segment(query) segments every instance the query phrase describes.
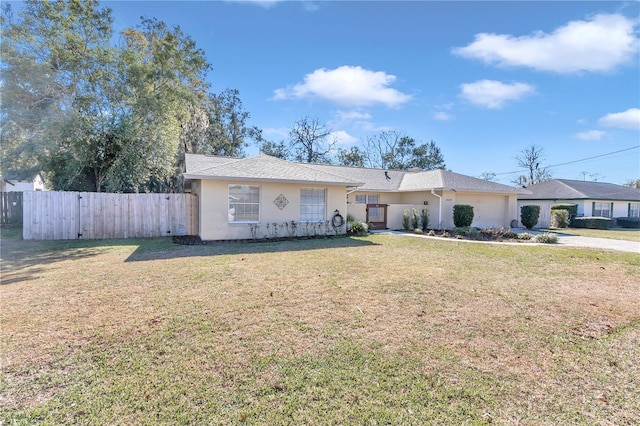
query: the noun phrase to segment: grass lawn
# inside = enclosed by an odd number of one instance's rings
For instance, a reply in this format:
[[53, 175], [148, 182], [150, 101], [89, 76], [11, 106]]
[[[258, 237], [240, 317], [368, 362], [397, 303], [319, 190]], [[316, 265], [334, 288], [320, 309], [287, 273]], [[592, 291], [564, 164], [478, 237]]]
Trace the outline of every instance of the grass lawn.
[[640, 416], [640, 258], [635, 254], [553, 246], [473, 244], [389, 235], [270, 243], [176, 246], [167, 239], [59, 242], [33, 242], [3, 238], [2, 245], [0, 415], [0, 424], [435, 424], [635, 424]]
[[550, 232], [563, 234], [574, 235], [589, 237], [614, 239], [640, 242], [640, 229], [620, 228], [605, 230], [578, 228], [549, 228], [547, 229], [540, 229], [540, 231]]

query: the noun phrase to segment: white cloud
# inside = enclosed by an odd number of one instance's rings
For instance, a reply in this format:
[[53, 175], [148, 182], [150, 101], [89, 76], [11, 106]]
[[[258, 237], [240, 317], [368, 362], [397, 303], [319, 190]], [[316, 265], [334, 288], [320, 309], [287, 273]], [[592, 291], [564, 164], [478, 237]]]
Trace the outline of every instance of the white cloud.
[[270, 8], [283, 1], [284, 0], [227, 0], [228, 2], [233, 3], [238, 3], [251, 4], [259, 6], [265, 8], [265, 9]]
[[486, 63], [508, 66], [522, 66], [539, 70], [563, 73], [571, 73], [583, 71], [594, 72], [607, 72], [637, 57], [640, 46], [640, 41], [633, 30], [637, 22], [619, 14], [598, 14], [587, 20], [572, 21], [549, 34], [539, 31], [527, 36], [518, 37], [510, 35], [483, 33], [475, 35], [475, 41], [467, 46], [453, 49], [453, 53], [464, 57], [479, 59]]
[[328, 137], [329, 141], [336, 141], [338, 145], [345, 145], [349, 146], [353, 144], [359, 140], [355, 137], [342, 130], [334, 131], [330, 133]]
[[481, 80], [476, 82], [464, 84], [460, 85], [462, 92], [459, 96], [473, 104], [492, 109], [498, 109], [504, 106], [504, 104], [510, 101], [516, 101], [529, 94], [534, 92], [534, 87], [524, 83], [503, 83], [499, 81], [489, 80]]
[[383, 104], [389, 107], [397, 107], [410, 100], [411, 96], [389, 87], [397, 78], [393, 75], [389, 75], [384, 72], [367, 70], [357, 66], [342, 66], [331, 71], [324, 68], [316, 70], [304, 77], [304, 82], [274, 90], [274, 100], [299, 99], [314, 97], [323, 99], [343, 105], [358, 106], [365, 106], [375, 104]]
[[603, 131], [597, 130], [592, 130], [588, 131], [582, 132], [576, 134], [575, 137], [581, 140], [590, 141], [597, 141], [601, 140], [604, 135], [607, 134]]
[[626, 129], [636, 129], [640, 130], [640, 108], [630, 108], [624, 112], [614, 113], [610, 113], [602, 117], [598, 121], [598, 123], [603, 126], [610, 127], [614, 127]]
[[336, 111], [336, 119], [343, 122], [362, 121], [369, 120], [373, 117], [370, 114], [357, 111]]
[[436, 112], [433, 116], [434, 119], [441, 121], [449, 121], [455, 118], [455, 115], [448, 113], [440, 111], [441, 112]]

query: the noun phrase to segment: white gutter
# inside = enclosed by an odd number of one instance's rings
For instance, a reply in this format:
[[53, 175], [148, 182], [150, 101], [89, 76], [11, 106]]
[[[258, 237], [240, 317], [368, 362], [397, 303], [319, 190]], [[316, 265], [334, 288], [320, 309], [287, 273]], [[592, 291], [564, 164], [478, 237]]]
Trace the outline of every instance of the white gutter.
[[431, 192], [431, 194], [439, 198], [439, 212], [438, 229], [441, 230], [442, 230], [442, 223], [441, 219], [442, 213], [442, 197], [440, 196], [432, 189]]

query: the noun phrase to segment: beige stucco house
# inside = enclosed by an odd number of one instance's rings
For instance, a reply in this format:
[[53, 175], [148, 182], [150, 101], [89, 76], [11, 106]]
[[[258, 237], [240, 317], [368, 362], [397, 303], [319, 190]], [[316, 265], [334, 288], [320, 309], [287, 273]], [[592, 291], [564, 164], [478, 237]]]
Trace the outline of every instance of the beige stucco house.
[[377, 228], [401, 229], [403, 213], [408, 209], [429, 210], [430, 228], [444, 229], [453, 227], [453, 205], [468, 204], [474, 206], [474, 227], [509, 227], [518, 219], [517, 196], [528, 191], [443, 170], [427, 171], [412, 170], [404, 171], [361, 168], [342, 166], [296, 163], [264, 155], [243, 159], [186, 154], [185, 185], [199, 198], [199, 236], [204, 240], [217, 240], [267, 238], [292, 236], [344, 234], [346, 230], [344, 220], [348, 214]]
[[552, 205], [559, 204], [576, 204], [578, 208], [578, 216], [589, 216], [614, 218], [619, 217], [640, 217], [640, 189], [627, 187], [610, 183], [562, 179], [555, 179], [526, 187], [531, 193], [518, 195], [518, 208], [524, 205], [540, 205], [540, 215], [537, 227], [545, 228], [550, 226], [551, 215], [550, 210]]

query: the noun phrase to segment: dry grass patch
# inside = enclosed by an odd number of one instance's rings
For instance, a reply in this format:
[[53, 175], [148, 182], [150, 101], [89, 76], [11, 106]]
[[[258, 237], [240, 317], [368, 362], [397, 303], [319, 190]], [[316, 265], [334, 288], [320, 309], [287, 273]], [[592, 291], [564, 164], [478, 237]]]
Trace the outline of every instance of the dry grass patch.
[[444, 423], [569, 424], [630, 424], [640, 416], [640, 404], [637, 399], [640, 351], [640, 262], [637, 255], [560, 247], [461, 244], [389, 235], [271, 243], [176, 246], [165, 239], [133, 241], [38, 243], [11, 240], [2, 242], [1, 320], [3, 337], [0, 418], [24, 424], [95, 423], [335, 424], [340, 423], [440, 424]]

